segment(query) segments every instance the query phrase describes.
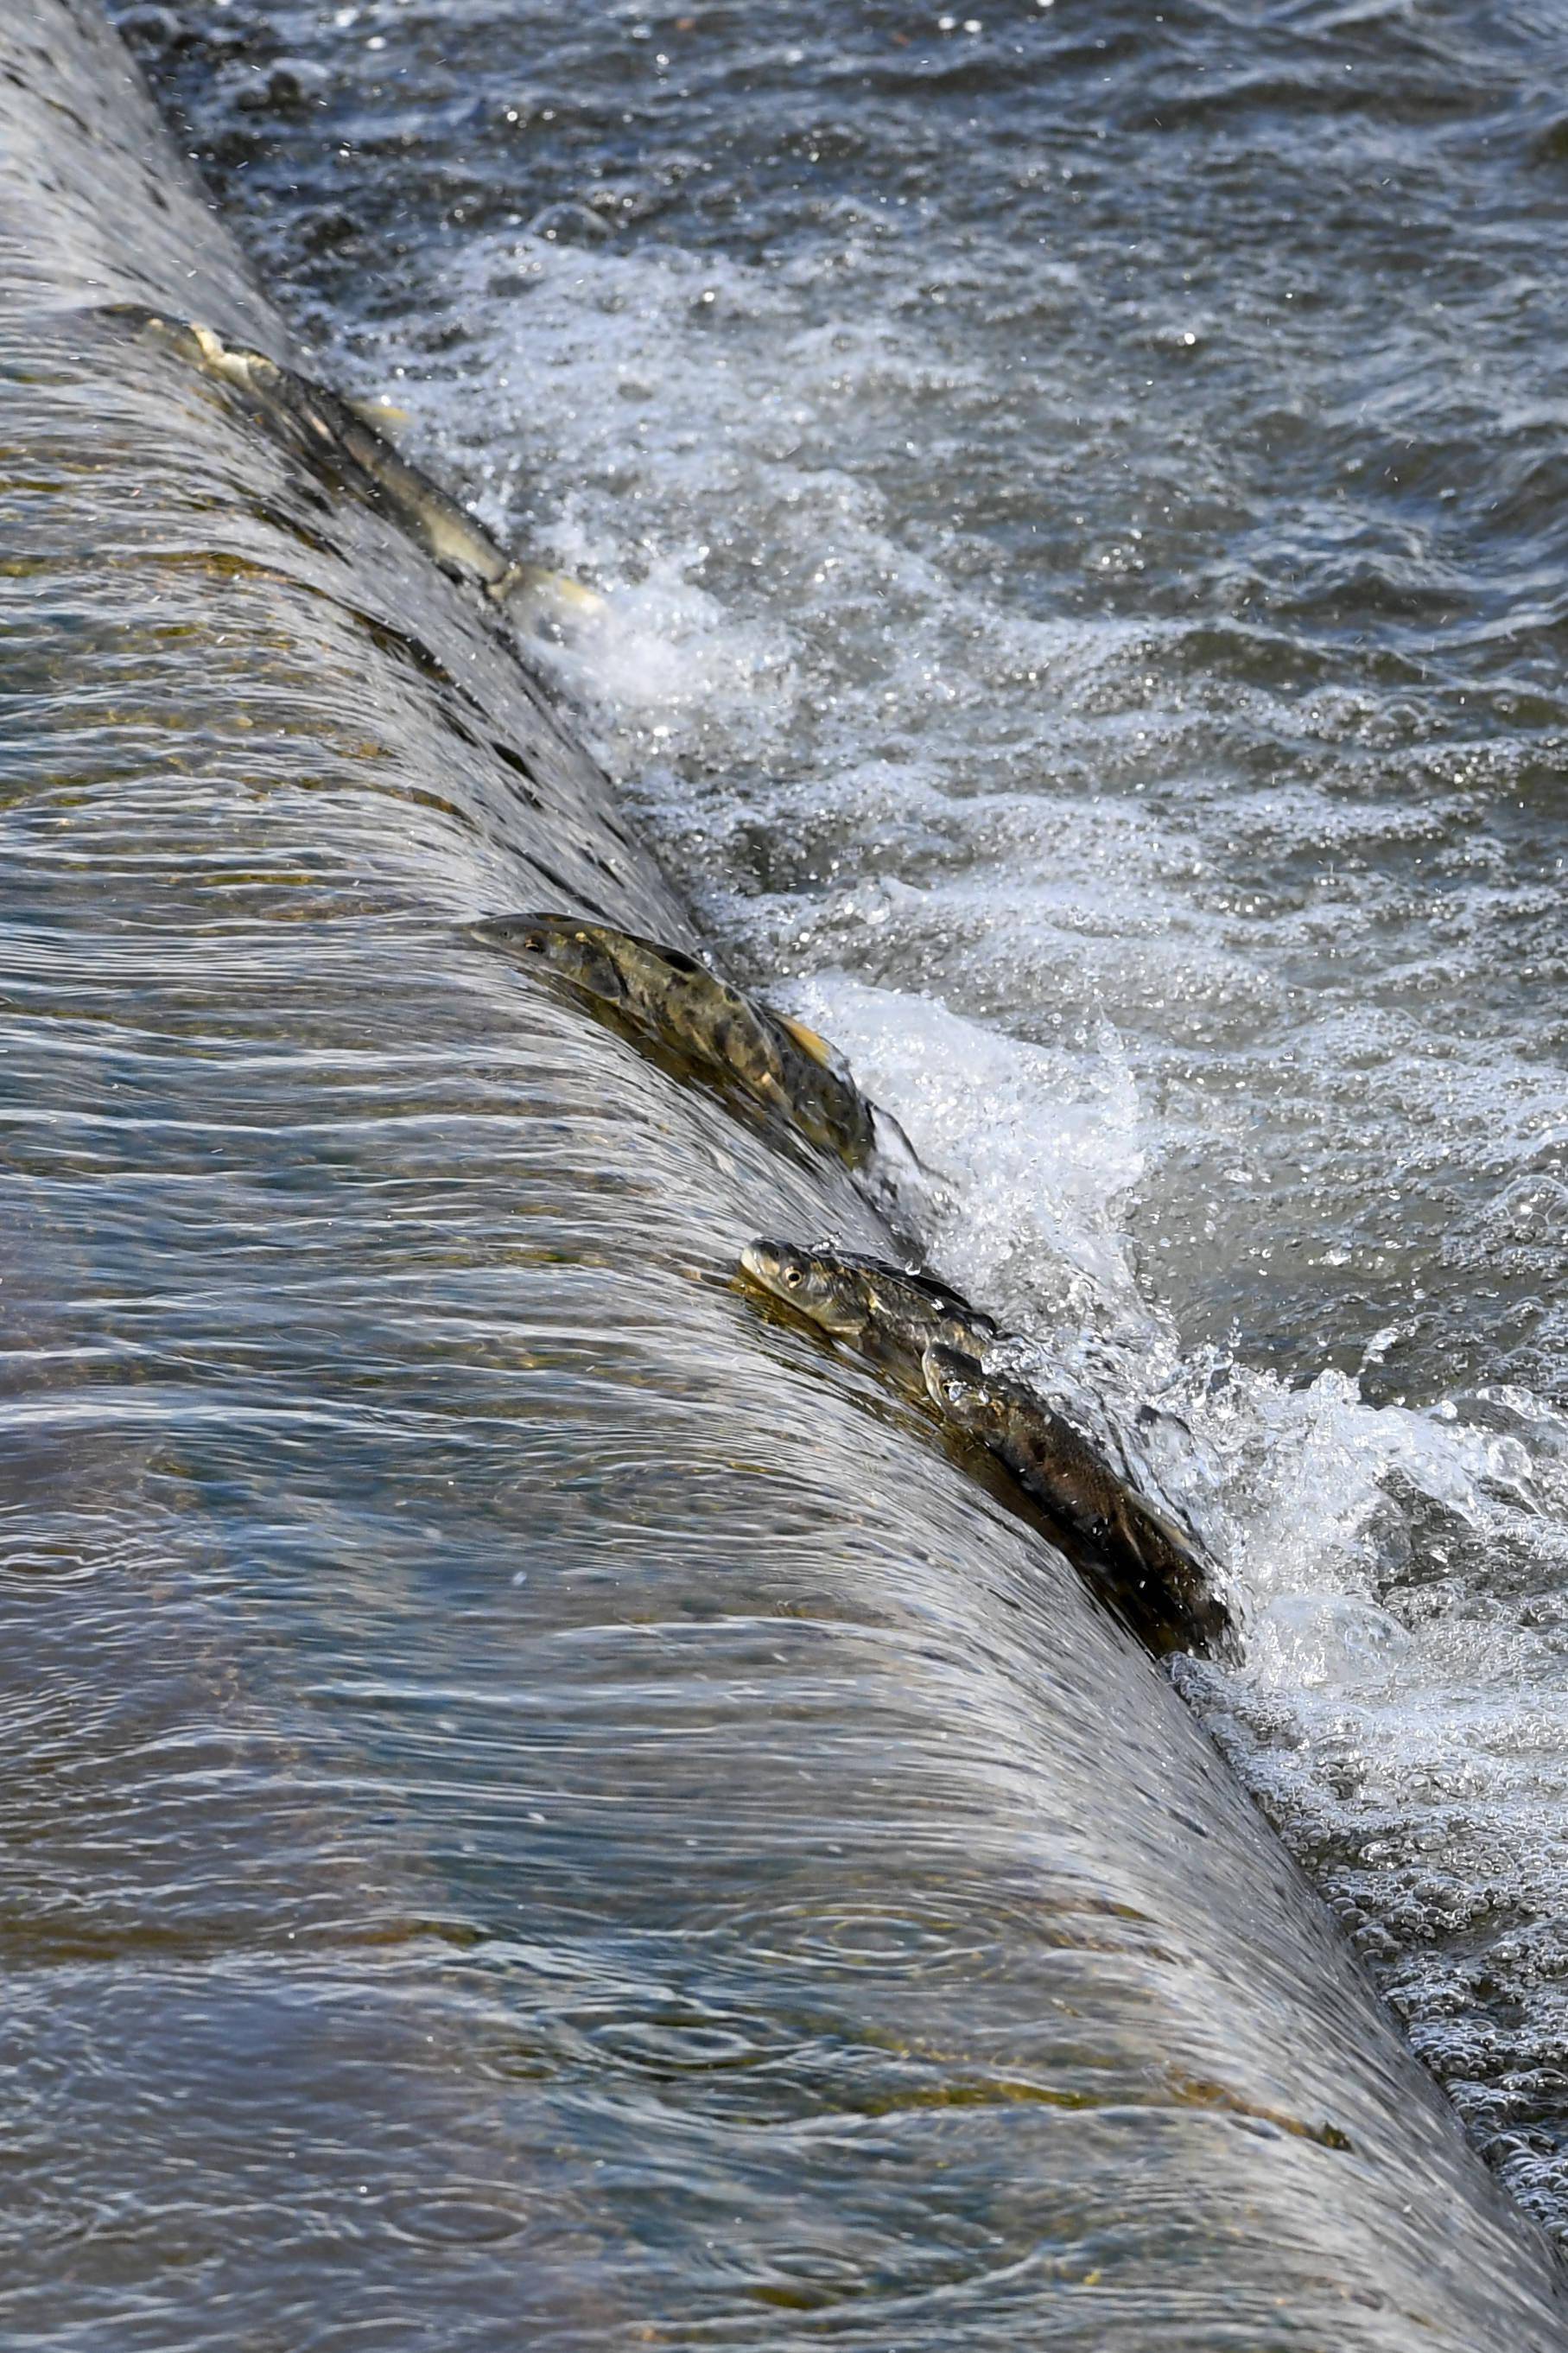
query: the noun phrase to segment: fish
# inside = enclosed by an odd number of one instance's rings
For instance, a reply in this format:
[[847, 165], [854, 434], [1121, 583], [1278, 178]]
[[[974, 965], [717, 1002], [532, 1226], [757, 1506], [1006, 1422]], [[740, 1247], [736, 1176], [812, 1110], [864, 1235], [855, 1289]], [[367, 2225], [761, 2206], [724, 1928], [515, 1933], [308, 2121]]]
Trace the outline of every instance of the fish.
[[1135, 1631], [1158, 1653], [1180, 1648], [1206, 1656], [1227, 1653], [1234, 1639], [1231, 1615], [1215, 1589], [1193, 1538], [1116, 1473], [1084, 1436], [1021, 1381], [986, 1371], [973, 1353], [940, 1341], [925, 1349], [921, 1369], [927, 1393], [944, 1422], [981, 1443], [1006, 1467], [1020, 1488], [1055, 1522], [1090, 1546], [1107, 1568], [1110, 1595]]
[[845, 1341], [886, 1368], [915, 1396], [923, 1394], [923, 1357], [935, 1345], [972, 1355], [1002, 1336], [994, 1320], [933, 1277], [872, 1258], [836, 1250], [825, 1245], [806, 1246], [761, 1237], [742, 1249], [738, 1264], [748, 1281], [837, 1340]]
[[543, 630], [565, 628], [604, 612], [604, 599], [564, 574], [512, 557], [471, 514], [397, 449], [382, 427], [403, 414], [387, 404], [350, 399], [263, 353], [226, 346], [215, 331], [200, 322], [169, 320], [131, 305], [119, 308], [212, 377], [237, 391], [281, 437], [374, 507], [396, 519], [444, 570], [476, 586], [510, 617]]
[[537, 961], [579, 991], [611, 1008], [692, 1066], [740, 1092], [855, 1169], [865, 1165], [875, 1147], [875, 1114], [837, 1055], [815, 1032], [770, 1011], [732, 987], [693, 954], [600, 923], [557, 913], [520, 913], [482, 919], [469, 927], [473, 936], [521, 960]]

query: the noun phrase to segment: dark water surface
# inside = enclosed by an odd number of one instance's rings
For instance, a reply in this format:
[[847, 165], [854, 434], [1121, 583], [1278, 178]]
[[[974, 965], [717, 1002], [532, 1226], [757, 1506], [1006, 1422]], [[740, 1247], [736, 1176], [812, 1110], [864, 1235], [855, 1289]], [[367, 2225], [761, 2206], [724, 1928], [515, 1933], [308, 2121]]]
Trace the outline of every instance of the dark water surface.
[[[51, 2353], [435, 2353], [435, 2348], [1542, 2348], [1567, 2342], [1561, 2290], [1163, 1677], [1087, 1604], [1072, 1572], [942, 1451], [928, 1425], [802, 1335], [762, 1324], [724, 1280], [748, 1233], [826, 1228], [874, 1247], [879, 1228], [841, 1172], [787, 1155], [458, 928], [464, 916], [542, 899], [689, 937], [681, 902], [621, 827], [595, 766], [479, 604], [384, 522], [305, 479], [216, 387], [102, 312], [105, 301], [198, 309], [225, 333], [283, 348], [219, 232], [169, 173], [87, 10], [58, 0], [5, 24], [0, 79], [0, 396], [5, 408], [0, 753], [0, 1587], [11, 1767], [0, 1793], [0, 1972], [6, 1997], [0, 2335]], [[905, 920], [920, 896], [993, 888], [957, 817], [940, 838], [934, 767], [970, 734], [969, 814], [988, 825], [1034, 795], [1001, 792], [982, 721], [1045, 725], [1037, 704], [932, 670], [980, 525], [944, 544], [929, 451], [896, 528], [871, 470], [810, 486], [763, 447], [768, 322], [733, 293], [760, 265], [742, 223], [806, 202], [760, 165], [692, 217], [699, 314], [665, 345], [640, 424], [617, 335], [559, 242], [506, 230], [553, 323], [557, 491], [511, 513], [502, 470], [529, 447], [498, 397], [512, 304], [497, 292], [453, 343], [423, 428], [463, 451], [517, 533], [625, 583], [601, 670], [606, 741], [737, 950], [815, 980], [952, 1176], [948, 1240], [992, 1244], [1042, 1334], [1052, 1283], [1080, 1335], [1063, 1357], [1113, 1414], [1133, 1373], [1173, 1383], [1177, 1306], [1121, 1271], [1131, 1181], [1093, 1194], [1110, 1115], [1146, 1082], [1102, 1007], [1078, 1044], [1015, 1046], [1000, 1005], [941, 1013], [910, 970], [829, 970], [884, 930], [890, 956], [927, 955]], [[408, 119], [439, 127], [454, 155], [488, 118], [489, 79], [543, 73], [551, 35], [628, 109], [640, 20], [590, 14], [566, 37], [518, 14], [136, 12], [184, 94], [218, 109], [209, 132], [258, 139], [299, 318], [366, 355], [411, 254], [376, 283], [316, 179], [405, 37], [423, 65]], [[408, 215], [425, 307], [400, 314], [410, 353], [458, 325], [477, 243], [442, 267], [438, 168], [387, 115], [385, 166], [363, 186]], [[1298, 1394], [1244, 1356], [1206, 1364], [1208, 1391], [1300, 1444]], [[928, 675], [930, 725], [896, 704], [876, 741], [856, 733], [889, 688], [874, 645]], [[685, 249], [646, 229], [657, 284], [627, 332], [655, 340]], [[845, 517], [833, 585], [802, 570], [815, 495]], [[1321, 1391], [1349, 1445], [1397, 1409]], [[731, 536], [699, 557], [682, 498], [714, 501]], [[1101, 803], [1059, 780], [1063, 854]], [[1030, 1152], [1078, 1166], [1008, 1223], [1033, 1184]], [[551, 405], [533, 378], [531, 482], [542, 487]], [[807, 813], [837, 797], [837, 881]]]
[[930, 1237], [944, 1270], [1038, 1335], [1037, 1361], [1091, 1417], [1159, 1395], [1187, 1425], [1152, 1466], [1229, 1561], [1249, 1657], [1201, 1701], [1345, 1917], [1488, 2150], [1538, 2213], [1568, 2229], [1568, 1340], [1562, 1286], [1568, 1181], [1563, 691], [1568, 26], [1543, 5], [1107, 5], [583, 6], [182, 4], [121, 13], [268, 279], [340, 371], [409, 407], [418, 437], [490, 515], [614, 592], [616, 628], [585, 674], [609, 756], [731, 949], [839, 1039], [954, 1186]]

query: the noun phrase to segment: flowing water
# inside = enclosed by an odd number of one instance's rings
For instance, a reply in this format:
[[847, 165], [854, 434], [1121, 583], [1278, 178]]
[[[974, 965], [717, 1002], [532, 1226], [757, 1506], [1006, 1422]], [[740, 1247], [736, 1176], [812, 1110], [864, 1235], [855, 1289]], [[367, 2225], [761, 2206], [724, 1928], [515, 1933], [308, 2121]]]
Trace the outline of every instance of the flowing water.
[[1194, 1695], [1348, 1923], [1482, 2145], [1536, 2212], [1568, 2232], [1568, 1451], [1565, 640], [1568, 33], [1540, 5], [974, 3], [973, 16], [882, 5], [535, 7], [419, 0], [343, 6], [183, 1], [125, 18], [271, 280], [338, 369], [410, 409], [416, 438], [489, 517], [613, 593], [614, 634], [584, 673], [611, 762], [731, 953], [836, 1036], [952, 1186], [930, 1224], [935, 1262], [1037, 1338], [1036, 1360], [1088, 1414], [1158, 1404], [1151, 1466], [1221, 1550], [1249, 1630], [1246, 1665]]
[[[4, 866], [6, 1680], [19, 1756], [4, 1799], [8, 2342], [77, 2353], [595, 2346], [1240, 2348], [1557, 2345], [1562, 2315], [1213, 1753], [1072, 1581], [871, 1377], [759, 1321], [723, 1284], [738, 1240], [768, 1226], [879, 1240], [867, 1205], [462, 937], [468, 913], [569, 899], [678, 938], [687, 917], [492, 625], [377, 518], [331, 498], [100, 302], [180, 300], [233, 336], [278, 337], [189, 200], [149, 186], [134, 111], [62, 178], [47, 141], [84, 132], [110, 75], [74, 0], [47, 0], [48, 37], [16, 42], [7, 201]], [[1568, 1434], [1556, 1300], [1565, 1127], [1553, 642], [1561, 158], [1549, 15], [1315, 9], [761, 10], [187, 1], [119, 13], [321, 372], [403, 405], [406, 435], [502, 533], [610, 592], [605, 628], [554, 659], [667, 867], [743, 970], [829, 1029], [941, 1176], [920, 1208], [934, 1261], [1020, 1329], [1015, 1351], [1205, 1529], [1247, 1628], [1245, 1661], [1183, 1681], [1359, 1940], [1487, 2152], [1548, 2225], [1567, 2232], [1561, 1566], [1568, 1545]], [[119, 216], [146, 213], [143, 269], [118, 252]]]

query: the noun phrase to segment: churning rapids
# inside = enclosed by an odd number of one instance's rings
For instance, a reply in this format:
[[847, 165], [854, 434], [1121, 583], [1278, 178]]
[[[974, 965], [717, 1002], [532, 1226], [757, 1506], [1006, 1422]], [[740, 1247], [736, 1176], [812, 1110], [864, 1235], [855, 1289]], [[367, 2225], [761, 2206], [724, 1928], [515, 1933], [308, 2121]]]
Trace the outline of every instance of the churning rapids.
[[614, 624], [580, 669], [611, 764], [732, 955], [836, 1038], [951, 1184], [928, 1214], [934, 1262], [1039, 1338], [1038, 1360], [1086, 1412], [1152, 1403], [1151, 1468], [1226, 1560], [1248, 1634], [1243, 1670], [1190, 1677], [1191, 1694], [1338, 1910], [1481, 2144], [1528, 2207], [1568, 2232], [1568, 1335], [1561, 1282], [1568, 1195], [1563, 653], [1568, 549], [1565, 41], [1558, 11], [1520, 5], [1042, 5], [988, 0], [952, 15], [886, 5], [524, 7], [452, 0], [184, 0], [121, 16], [294, 317], [347, 381], [406, 406], [414, 440], [493, 522], [611, 592]]
[[[1022, 6], [929, 19], [900, 7], [537, 10], [504, 0], [195, 0], [119, 11], [225, 216], [181, 169], [95, 0], [0, 7], [0, 1115], [3, 1119], [0, 1977], [6, 1996], [0, 2335], [26, 2353], [563, 2353], [659, 2345], [723, 2353], [1561, 2353], [1568, 2271], [1486, 2172], [1199, 1716], [1328, 1895], [1500, 2175], [1564, 2237], [1563, 1566], [1568, 1523], [1561, 1248], [1563, 1072], [1556, 289], [1543, 272], [1567, 200], [1549, 28], [1524, 12]], [[764, 1129], [497, 949], [507, 909], [584, 912], [689, 950], [695, 907], [739, 976], [837, 1039], [933, 1171], [902, 1203], [939, 1267], [1014, 1332], [1017, 1368], [1118, 1445], [1220, 1558], [1245, 1656], [1167, 1679], [908, 1398], [737, 1292], [737, 1253], [760, 1232], [891, 1250], [881, 1206], [833, 1154]], [[239, 391], [303, 355], [321, 375], [405, 410], [399, 431], [517, 553], [603, 588], [608, 613], [550, 651]], [[245, 233], [292, 325], [247, 277], [225, 221]]]

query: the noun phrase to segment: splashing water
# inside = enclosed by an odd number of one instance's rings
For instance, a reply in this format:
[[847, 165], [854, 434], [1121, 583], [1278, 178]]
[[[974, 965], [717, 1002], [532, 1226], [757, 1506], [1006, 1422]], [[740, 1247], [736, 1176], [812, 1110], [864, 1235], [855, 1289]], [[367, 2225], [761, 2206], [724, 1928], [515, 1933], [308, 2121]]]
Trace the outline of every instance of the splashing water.
[[[1215, 1549], [1247, 1634], [1237, 1671], [1184, 1670], [1187, 1691], [1335, 1905], [1482, 2142], [1528, 2204], [1568, 2231], [1568, 1322], [1561, 1288], [1568, 1163], [1561, 668], [1563, 289], [1541, 261], [1566, 226], [1551, 27], [1530, 11], [1169, 10], [1023, 10], [906, 26], [878, 8], [654, 18], [616, 8], [569, 25], [523, 11], [288, 7], [246, 22], [249, 51], [198, 89], [168, 45], [153, 58], [335, 370], [408, 408], [411, 438], [500, 531], [610, 594], [610, 620], [560, 659], [631, 799], [740, 968], [835, 1039], [944, 1181], [922, 1208], [933, 1262], [1021, 1332], [1029, 1367], [1119, 1441]], [[279, 51], [310, 102], [254, 101], [258, 75]]]

